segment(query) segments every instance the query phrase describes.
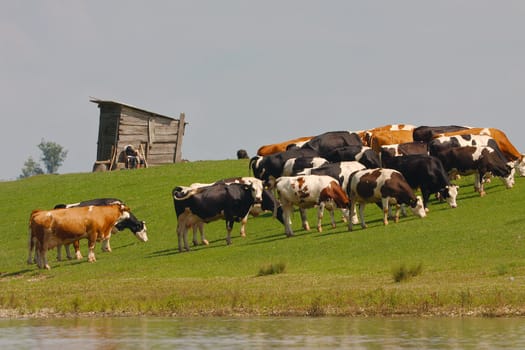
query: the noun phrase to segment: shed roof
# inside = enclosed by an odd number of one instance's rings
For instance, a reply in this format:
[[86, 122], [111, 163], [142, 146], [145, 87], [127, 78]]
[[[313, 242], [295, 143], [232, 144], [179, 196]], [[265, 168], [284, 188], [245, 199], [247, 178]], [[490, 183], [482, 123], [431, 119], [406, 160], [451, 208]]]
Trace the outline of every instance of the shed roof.
[[173, 120], [180, 120], [175, 118], [164, 115], [162, 115], [158, 113], [150, 111], [131, 105], [115, 101], [109, 100], [102, 100], [97, 98], [91, 97], [90, 96], [90, 101], [99, 105], [99, 106], [103, 104], [115, 104], [123, 106], [137, 110], [143, 112], [153, 115], [166, 118]]

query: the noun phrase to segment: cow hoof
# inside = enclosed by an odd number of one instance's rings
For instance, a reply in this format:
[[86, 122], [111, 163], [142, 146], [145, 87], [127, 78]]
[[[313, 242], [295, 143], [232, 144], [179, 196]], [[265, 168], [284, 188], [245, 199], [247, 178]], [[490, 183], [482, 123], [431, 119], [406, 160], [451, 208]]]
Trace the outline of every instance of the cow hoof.
[[485, 191], [481, 191], [480, 194], [481, 198], [482, 197], [486, 195], [486, 192]]
[[242, 237], [246, 237], [246, 233], [245, 232], [241, 232], [240, 235]]
[[209, 245], [209, 244], [208, 240], [204, 240], [201, 242], [205, 245]]
[[226, 240], [227, 245], [231, 245], [232, 243], [232, 242], [227, 240], [227, 242]]
[[193, 245], [196, 246], [200, 245], [199, 244], [198, 241], [193, 241]]
[[317, 226], [317, 231], [320, 233], [323, 231], [321, 226], [319, 226], [318, 228]]
[[45, 269], [50, 270], [50, 268], [51, 270], [50, 265], [46, 264], [45, 267]]

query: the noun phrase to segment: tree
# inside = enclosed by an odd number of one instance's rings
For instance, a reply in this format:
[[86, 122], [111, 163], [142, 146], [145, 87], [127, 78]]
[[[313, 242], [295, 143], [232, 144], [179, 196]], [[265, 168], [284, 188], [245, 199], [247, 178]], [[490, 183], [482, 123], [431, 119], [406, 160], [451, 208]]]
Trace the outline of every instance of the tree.
[[43, 138], [38, 146], [38, 148], [42, 151], [42, 155], [41, 159], [45, 166], [48, 174], [55, 174], [60, 166], [61, 166], [67, 155], [68, 151], [64, 150], [62, 146], [54, 142], [46, 142]]
[[22, 174], [18, 177], [20, 178], [24, 178], [29, 177], [34, 175], [43, 174], [44, 172], [41, 167], [38, 163], [34, 161], [34, 159], [30, 156], [26, 161], [24, 164], [24, 168], [22, 170]]
[[[43, 162], [48, 174], [55, 174], [60, 166], [61, 166], [67, 155], [68, 151], [64, 150], [62, 146], [54, 142], [46, 142], [43, 138], [38, 146], [42, 153], [41, 160]], [[40, 164], [37, 162], [30, 156], [24, 164], [24, 168], [22, 169], [22, 173], [18, 178], [24, 178], [35, 175], [43, 174], [44, 172]]]

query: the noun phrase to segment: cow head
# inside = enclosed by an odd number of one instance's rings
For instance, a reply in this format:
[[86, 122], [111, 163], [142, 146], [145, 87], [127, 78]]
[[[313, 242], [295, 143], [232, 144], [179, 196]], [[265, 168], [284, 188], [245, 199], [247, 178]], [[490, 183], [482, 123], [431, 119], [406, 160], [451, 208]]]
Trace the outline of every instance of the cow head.
[[506, 188], [509, 189], [513, 187], [515, 182], [515, 177], [514, 179], [515, 173], [515, 168], [514, 168], [507, 166], [507, 167], [509, 170], [510, 174], [507, 176], [501, 176], [501, 178]]
[[459, 186], [455, 185], [449, 185], [439, 191], [438, 193], [438, 197], [447, 201], [447, 202], [451, 208], [456, 208], [457, 206], [456, 200], [458, 192]]
[[410, 206], [411, 210], [413, 213], [415, 215], [422, 218], [426, 216], [426, 211], [424, 207], [422, 199], [420, 196], [416, 196], [416, 200], [410, 202]]
[[127, 228], [131, 230], [133, 233], [140, 241], [144, 242], [148, 241], [147, 230], [146, 226], [145, 221], [139, 221], [130, 211], [130, 217], [119, 222], [114, 226], [119, 232]]
[[515, 167], [520, 177], [521, 176], [525, 176], [525, 155], [522, 155], [521, 159], [518, 159], [515, 163]]

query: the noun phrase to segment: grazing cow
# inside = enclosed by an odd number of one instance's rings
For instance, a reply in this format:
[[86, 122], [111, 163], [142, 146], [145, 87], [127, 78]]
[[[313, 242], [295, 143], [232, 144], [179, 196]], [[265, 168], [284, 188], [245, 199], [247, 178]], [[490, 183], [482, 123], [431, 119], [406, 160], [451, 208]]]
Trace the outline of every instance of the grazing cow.
[[371, 147], [372, 143], [372, 139], [376, 133], [388, 132], [407, 131], [411, 131], [417, 126], [409, 124], [390, 124], [382, 126], [357, 132], [361, 137], [364, 145]]
[[[411, 187], [406, 181], [401, 173], [393, 169], [379, 168], [375, 169], [366, 169], [357, 171], [352, 174], [349, 185], [348, 192], [351, 203], [351, 216], [355, 215], [356, 205], [359, 204], [359, 213], [362, 229], [367, 227], [364, 218], [364, 210], [366, 203], [380, 203], [384, 213], [383, 220], [384, 225], [388, 225], [388, 212], [390, 204], [396, 205], [395, 223], [399, 220], [400, 205], [404, 204], [409, 206], [414, 214], [420, 217], [425, 217], [426, 215], [421, 197], [415, 195]], [[349, 230], [353, 230], [353, 223], [349, 220]]]
[[[147, 228], [144, 221], [139, 221], [130, 211], [130, 217], [118, 222], [113, 229], [112, 234], [116, 234], [118, 231], [122, 231], [127, 228], [131, 230], [133, 234], [139, 237], [139, 240], [146, 242], [148, 240], [147, 235]], [[59, 204], [55, 205], [54, 209], [90, 206], [90, 205], [101, 206], [115, 204], [124, 204], [120, 199], [114, 198], [99, 198], [71, 204]], [[111, 252], [110, 241], [109, 236], [108, 239], [102, 241], [102, 251]], [[80, 260], [83, 258], [80, 252], [79, 245], [79, 241], [73, 242], [76, 258]], [[57, 260], [62, 261], [62, 256], [61, 243], [57, 247]], [[70, 245], [66, 243], [65, 248], [67, 259], [73, 259], [69, 249]]]
[[520, 176], [525, 176], [525, 159], [524, 154], [520, 153], [513, 144], [509, 140], [504, 132], [498, 129], [494, 128], [470, 128], [470, 129], [444, 133], [437, 136], [451, 136], [464, 134], [468, 134], [487, 135], [492, 137], [496, 142], [500, 150], [508, 161], [514, 162], [514, 166], [518, 172]]
[[411, 154], [413, 155], [397, 156], [384, 159], [383, 166], [387, 168], [395, 169], [401, 173], [409, 184], [414, 190], [420, 188], [422, 195], [424, 208], [428, 212], [428, 204], [431, 193], [437, 193], [440, 198], [446, 200], [451, 208], [457, 207], [456, 199], [458, 191], [458, 186], [451, 184], [448, 175], [443, 166], [440, 160], [436, 157], [424, 154]]
[[379, 154], [381, 151], [381, 146], [386, 145], [393, 144], [397, 144], [409, 142], [413, 142], [412, 134], [412, 130], [395, 130], [391, 131], [382, 131], [374, 132], [370, 137], [370, 146], [373, 150]]
[[304, 149], [308, 149], [312, 150], [316, 152], [318, 156], [323, 157], [334, 149], [347, 146], [356, 145], [363, 145], [360, 136], [356, 133], [348, 131], [334, 131], [328, 132], [316, 136], [304, 144], [301, 148]]
[[[240, 235], [245, 238], [246, 234], [246, 226], [249, 214], [256, 217], [265, 211], [269, 211], [273, 213], [273, 217], [277, 218], [280, 222], [284, 224], [282, 213], [282, 209], [279, 203], [271, 192], [263, 188], [263, 184], [261, 180], [253, 177], [236, 177], [227, 179], [220, 180], [214, 183], [207, 184], [195, 183], [187, 187], [180, 186], [177, 188], [179, 199], [184, 199], [194, 194], [199, 192], [204, 188], [211, 185], [219, 183], [230, 184], [234, 183], [249, 184], [253, 186], [255, 193], [255, 203], [252, 207], [249, 212], [241, 221]], [[201, 240], [202, 244], [208, 245], [209, 243], [205, 237], [204, 230], [204, 222], [200, 222], [193, 227], [193, 244], [198, 246], [197, 231], [200, 231]]]
[[282, 176], [285, 162], [290, 159], [301, 157], [315, 157], [319, 156], [317, 151], [310, 149], [294, 148], [286, 151], [266, 156], [255, 156], [250, 159], [249, 166], [253, 173], [253, 176], [263, 181], [266, 186], [273, 187], [273, 184], [276, 178]]
[[373, 151], [370, 147], [361, 145], [351, 145], [334, 149], [326, 154], [325, 157], [329, 162], [354, 161], [358, 161], [364, 165], [368, 168], [375, 168], [380, 167], [380, 160], [377, 153]]
[[226, 222], [227, 236], [226, 240], [228, 245], [231, 244], [231, 232], [235, 221], [239, 222], [247, 215], [255, 202], [255, 192], [254, 187], [250, 184], [233, 183], [229, 184], [222, 182], [203, 187], [189, 195], [179, 187], [175, 187], [172, 193], [177, 220], [178, 249], [181, 253], [184, 250], [189, 251], [187, 236], [188, 229], [194, 227], [202, 222], [207, 223], [223, 218]]
[[67, 209], [37, 210], [33, 211], [30, 218], [29, 229], [29, 253], [28, 262], [32, 262], [32, 247], [36, 248], [37, 262], [39, 268], [43, 268], [50, 269], [46, 255], [48, 250], [53, 248], [60, 244], [67, 244], [87, 237], [89, 250], [88, 261], [92, 263], [96, 261], [94, 250], [96, 242], [109, 238], [115, 224], [129, 217], [131, 212], [128, 207], [122, 204], [111, 204], [113, 205], [101, 206], [75, 207]]
[[467, 126], [449, 125], [444, 126], [420, 126], [413, 129], [413, 141], [429, 142], [440, 134], [457, 131], [471, 129]]
[[264, 145], [259, 148], [256, 155], [262, 156], [266, 156], [277, 153], [285, 151], [291, 147], [295, 146], [300, 147], [306, 142], [310, 140], [313, 137], [301, 137], [275, 144]]
[[515, 169], [505, 163], [493, 148], [486, 146], [465, 146], [448, 149], [440, 152], [436, 155], [441, 161], [446, 171], [451, 175], [455, 173], [462, 175], [475, 174], [474, 188], [483, 196], [486, 194], [483, 187], [483, 178], [489, 171], [493, 175], [501, 178], [507, 189], [512, 188], [514, 184], [514, 177]]
[[283, 169], [282, 176], [293, 176], [302, 171], [308, 168], [316, 168], [323, 165], [328, 163], [327, 159], [319, 157], [300, 157], [296, 158], [292, 158], [287, 160], [284, 164]]
[[[360, 162], [356, 161], [343, 161], [341, 162], [329, 163], [317, 168], [311, 169], [307, 169], [297, 175], [321, 175], [330, 176], [338, 181], [343, 190], [346, 191], [349, 181], [351, 174], [357, 170], [361, 170], [366, 168], [366, 166]], [[332, 225], [335, 225], [334, 214], [333, 210], [329, 211], [332, 223]], [[348, 208], [343, 208], [343, 217], [349, 217]], [[354, 216], [350, 219], [355, 223], [359, 222], [357, 216]], [[303, 221], [306, 220], [306, 216], [302, 209], [301, 213]]]
[[335, 179], [329, 176], [307, 175], [287, 177], [284, 176], [277, 179], [276, 184], [276, 190], [282, 205], [285, 225], [285, 234], [289, 237], [294, 235], [291, 225], [291, 218], [295, 204], [302, 209], [318, 206], [318, 213], [317, 230], [322, 233], [322, 220], [324, 207], [332, 209], [335, 207], [343, 208], [348, 207], [349, 203], [348, 197], [344, 191]]

